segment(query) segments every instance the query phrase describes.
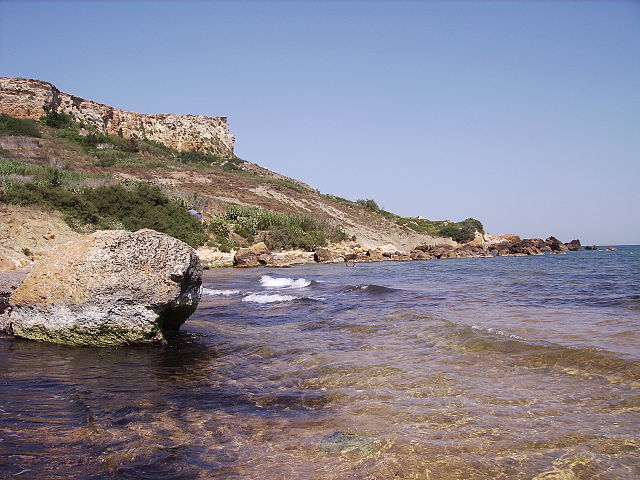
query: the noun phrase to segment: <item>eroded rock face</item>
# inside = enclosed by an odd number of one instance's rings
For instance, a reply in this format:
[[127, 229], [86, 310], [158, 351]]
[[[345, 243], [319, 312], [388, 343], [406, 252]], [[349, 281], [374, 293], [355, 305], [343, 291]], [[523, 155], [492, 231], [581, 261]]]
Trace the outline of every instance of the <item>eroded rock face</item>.
[[76, 345], [106, 346], [125, 344], [161, 342], [165, 331], [176, 331], [195, 309], [199, 301], [202, 278], [202, 266], [193, 248], [170, 236], [146, 228], [133, 233], [121, 230], [101, 231], [59, 246], [38, 262], [22, 284], [12, 294], [9, 301], [11, 306], [10, 323], [14, 335], [29, 339]]
[[104, 133], [111, 135], [122, 134], [124, 138], [136, 137], [154, 140], [181, 151], [207, 151], [223, 158], [234, 158], [234, 136], [230, 134], [226, 117], [218, 116], [214, 117], [195, 115], [165, 114], [144, 114], [123, 110], [64, 93], [48, 82], [21, 78], [1, 77], [0, 82], [0, 113], [5, 113], [15, 117], [37, 119], [51, 112], [71, 114], [75, 120], [92, 126]]

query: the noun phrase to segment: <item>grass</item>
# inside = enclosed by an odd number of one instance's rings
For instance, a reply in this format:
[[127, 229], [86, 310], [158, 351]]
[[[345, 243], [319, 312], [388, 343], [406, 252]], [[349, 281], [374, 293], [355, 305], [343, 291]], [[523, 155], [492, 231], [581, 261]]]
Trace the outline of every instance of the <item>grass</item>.
[[29, 177], [29, 179], [35, 182], [46, 183], [61, 185], [79, 181], [87, 177], [82, 173], [71, 170], [43, 164], [35, 164], [11, 160], [0, 159], [0, 176], [9, 176], [13, 175]]

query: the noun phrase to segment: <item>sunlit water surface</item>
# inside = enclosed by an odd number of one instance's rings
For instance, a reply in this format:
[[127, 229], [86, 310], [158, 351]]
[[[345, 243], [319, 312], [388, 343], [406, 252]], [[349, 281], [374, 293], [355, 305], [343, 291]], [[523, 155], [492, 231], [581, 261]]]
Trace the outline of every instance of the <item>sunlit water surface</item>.
[[355, 269], [339, 265], [309, 265], [286, 269], [217, 270], [205, 272], [204, 294], [199, 308], [167, 346], [102, 349], [75, 348], [0, 338], [0, 478], [98, 478], [343, 479], [639, 479], [640, 330], [640, 247], [623, 247], [614, 252], [575, 252], [554, 256], [360, 264]]

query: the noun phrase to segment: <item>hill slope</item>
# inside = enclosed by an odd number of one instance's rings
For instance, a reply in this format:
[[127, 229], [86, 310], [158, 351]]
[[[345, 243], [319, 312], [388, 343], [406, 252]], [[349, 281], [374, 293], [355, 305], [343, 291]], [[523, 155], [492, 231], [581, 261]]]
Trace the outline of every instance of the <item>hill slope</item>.
[[[141, 182], [157, 186], [164, 195], [177, 200], [184, 209], [194, 208], [203, 214], [210, 246], [233, 246], [264, 238], [264, 232], [253, 231], [251, 235], [245, 235], [237, 225], [221, 237], [214, 224], [221, 219], [236, 218], [230, 208], [234, 206], [255, 208], [281, 214], [280, 221], [293, 219], [297, 230], [308, 218], [345, 233], [342, 237], [355, 238], [365, 249], [391, 243], [401, 250], [409, 250], [417, 244], [455, 244], [451, 238], [444, 238], [441, 234], [473, 236], [474, 228], [482, 229], [481, 223], [460, 224], [403, 218], [382, 210], [371, 200], [355, 202], [321, 193], [305, 184], [241, 159], [215, 145], [216, 139], [209, 137], [210, 147], [201, 142], [194, 151], [185, 144], [178, 148], [173, 140], [162, 143], [153, 139], [151, 134], [161, 130], [157, 124], [153, 132], [148, 129], [119, 131], [114, 135], [107, 122], [90, 122], [92, 109], [114, 112], [110, 107], [63, 94], [46, 82], [18, 79], [22, 89], [16, 87], [16, 79], [1, 79], [0, 110], [11, 115], [3, 114], [0, 123], [0, 172], [5, 199], [13, 198], [13, 203], [39, 203], [25, 198], [26, 192], [15, 195], [16, 185], [26, 182], [33, 186], [23, 189], [29, 191], [72, 192], [77, 195], [96, 187], [107, 187], [124, 184], [131, 188]], [[190, 124], [180, 124], [186, 131], [172, 133], [175, 138], [189, 137]], [[313, 241], [320, 243], [334, 238], [329, 235]], [[49, 97], [37, 89], [58, 92]], [[243, 214], [252, 215], [259, 211], [245, 209]], [[50, 206], [63, 210], [62, 206], [44, 202]], [[205, 124], [211, 119], [224, 117], [203, 117]], [[65, 109], [59, 105], [73, 105]], [[12, 188], [13, 196], [6, 194]]]

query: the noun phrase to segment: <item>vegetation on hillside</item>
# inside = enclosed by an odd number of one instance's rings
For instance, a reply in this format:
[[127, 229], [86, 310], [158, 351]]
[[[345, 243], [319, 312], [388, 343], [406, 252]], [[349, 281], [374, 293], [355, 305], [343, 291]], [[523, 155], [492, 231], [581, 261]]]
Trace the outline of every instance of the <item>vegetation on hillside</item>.
[[373, 213], [378, 214], [394, 222], [399, 225], [419, 233], [425, 233], [433, 236], [444, 237], [449, 237], [457, 242], [462, 243], [468, 242], [474, 239], [476, 231], [484, 234], [484, 229], [482, 224], [478, 219], [469, 218], [460, 222], [440, 221], [429, 220], [419, 217], [403, 217], [387, 211], [381, 208], [375, 200], [371, 199], [359, 199], [355, 201], [351, 201], [343, 198], [331, 195], [323, 195], [325, 197], [342, 204], [348, 205], [354, 208], [360, 208]]
[[173, 236], [195, 247], [203, 244], [207, 238], [203, 224], [192, 217], [180, 203], [163, 195], [158, 187], [143, 183], [138, 183], [129, 186], [121, 185], [111, 185], [92, 188], [74, 186], [67, 183], [71, 179], [76, 179], [73, 173], [52, 167], [22, 165], [18, 162], [10, 162], [0, 161], [0, 174], [30, 175], [34, 178], [29, 182], [4, 177], [0, 189], [0, 202], [23, 205], [32, 205], [61, 211], [68, 224], [78, 231], [91, 231], [99, 229], [125, 229], [133, 231], [143, 228], [150, 228]]
[[235, 246], [233, 242], [234, 236], [239, 237], [252, 244], [259, 235], [270, 249], [291, 249], [298, 248], [311, 251], [330, 242], [337, 242], [347, 239], [346, 234], [336, 226], [324, 220], [301, 214], [284, 214], [257, 208], [245, 207], [230, 205], [225, 213], [214, 217], [210, 222], [209, 229], [215, 236], [215, 243], [223, 250], [227, 250]]
[[224, 251], [254, 243], [258, 237], [272, 249], [299, 248], [309, 250], [347, 238], [344, 232], [329, 222], [301, 214], [283, 214], [263, 209], [242, 207], [231, 205], [227, 207], [225, 213], [201, 222], [187, 213], [189, 206], [182, 198], [169, 198], [161, 192], [160, 188], [147, 183], [131, 182], [126, 185], [106, 185], [93, 188], [82, 186], [83, 174], [55, 166], [4, 160], [0, 160], [0, 202], [24, 205], [32, 205], [61, 211], [66, 221], [76, 230], [85, 232], [100, 229], [113, 229], [120, 228], [134, 231], [141, 228], [149, 228], [169, 234], [195, 247], [208, 242]]
[[41, 133], [35, 121], [28, 119], [20, 119], [4, 114], [0, 114], [0, 136], [24, 136], [40, 138], [41, 137]]
[[[178, 237], [195, 246], [206, 242], [225, 250], [262, 240], [271, 248], [300, 248], [311, 250], [326, 243], [344, 240], [347, 236], [331, 222], [304, 214], [286, 214], [269, 211], [268, 201], [262, 208], [248, 208], [229, 206], [223, 214], [205, 220], [206, 226], [186, 215], [186, 210], [196, 204], [164, 196], [159, 189], [152, 191], [147, 187], [116, 185], [88, 188], [104, 182], [83, 178], [83, 173], [59, 167], [60, 163], [48, 157], [49, 164], [0, 161], [0, 188], [2, 201], [27, 204], [37, 204], [63, 211], [68, 221], [78, 229], [115, 228], [155, 228]], [[196, 175], [224, 174], [232, 186], [238, 180], [243, 185], [268, 184], [281, 186], [301, 194], [316, 194], [313, 190], [293, 180], [265, 175], [242, 166], [246, 163], [239, 158], [223, 159], [204, 152], [181, 152], [144, 137], [125, 138], [120, 131], [118, 135], [107, 135], [90, 126], [76, 122], [69, 114], [50, 112], [38, 122], [0, 115], [0, 135], [21, 135], [55, 137], [55, 143], [82, 158], [81, 169], [94, 175], [110, 175], [110, 171], [133, 167], [151, 169], [186, 169]], [[476, 231], [485, 232], [481, 222], [471, 218], [458, 222], [428, 220], [421, 217], [402, 217], [385, 210], [373, 199], [350, 200], [332, 195], [323, 195], [324, 199], [367, 213], [372, 223], [380, 222], [380, 216], [406, 229], [435, 236], [449, 237], [461, 243], [472, 240]], [[175, 189], [170, 195], [183, 198], [185, 193]], [[118, 195], [122, 195], [124, 204], [120, 207], [116, 206]], [[0, 158], [11, 158], [11, 154], [0, 150]], [[100, 201], [99, 195], [104, 195], [113, 205]], [[97, 170], [85, 167], [91, 165], [103, 167]]]

